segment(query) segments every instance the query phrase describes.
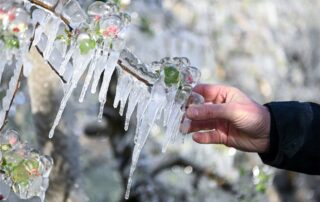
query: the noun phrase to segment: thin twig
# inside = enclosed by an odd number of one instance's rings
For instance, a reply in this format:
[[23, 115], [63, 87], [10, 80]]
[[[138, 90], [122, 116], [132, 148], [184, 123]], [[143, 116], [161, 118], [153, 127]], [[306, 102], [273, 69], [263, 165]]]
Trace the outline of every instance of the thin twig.
[[152, 86], [152, 84], [148, 81], [132, 71], [126, 66], [125, 66], [121, 60], [117, 60], [119, 61], [117, 62], [120, 67], [125, 71], [134, 76], [135, 78], [144, 83], [148, 86]]
[[29, 0], [31, 3], [37, 7], [40, 7], [44, 9], [48, 12], [54, 15], [58, 18], [60, 18], [63, 23], [67, 26], [70, 31], [72, 30], [71, 25], [70, 27], [70, 22], [61, 15], [57, 14], [55, 11], [55, 9], [59, 3], [59, 0], [58, 0], [57, 4], [52, 7], [44, 3], [37, 0]]
[[[54, 72], [55, 74], [56, 72], [56, 75], [60, 78], [63, 83], [67, 83], [67, 82], [63, 76], [59, 74], [57, 70], [53, 67], [49, 61], [46, 61], [46, 62]], [[35, 47], [41, 56], [43, 57], [43, 52], [38, 48], [40, 47], [36, 46]]]
[[[55, 7], [51, 7], [48, 5], [47, 5], [44, 3], [37, 0], [29, 0], [30, 2], [34, 4], [38, 7], [40, 7], [55, 15], [56, 16], [61, 19], [61, 20], [67, 27], [69, 32], [72, 32], [73, 30], [74, 29], [70, 26], [70, 22], [63, 17], [62, 15], [57, 15], [59, 14], [55, 13]], [[135, 68], [125, 65], [125, 62], [121, 60], [121, 57], [118, 61], [118, 65], [125, 71], [133, 76], [148, 86], [152, 86], [154, 84], [148, 80], [149, 79], [144, 78], [133, 71], [131, 69]], [[54, 71], [61, 79], [65, 84], [66, 82], [65, 80], [50, 63], [48, 60], [47, 62]], [[39, 53], [42, 55], [44, 54], [37, 48]]]
[[23, 69], [24, 68], [22, 65], [22, 67], [19, 74], [19, 79], [17, 81], [15, 89], [12, 97], [10, 101], [10, 106], [9, 104], [8, 110], [5, 111], [5, 114], [4, 121], [0, 128], [0, 130], [1, 132], [6, 124], [7, 124], [8, 120], [7, 122], [9, 112], [11, 108], [13, 101], [18, 90], [20, 86], [20, 83], [22, 75]]
[[162, 162], [159, 164], [152, 170], [151, 175], [153, 177], [166, 170], [175, 166], [185, 167], [187, 166], [191, 166], [195, 175], [202, 176], [204, 176], [215, 181], [219, 187], [220, 187], [225, 191], [229, 192], [235, 195], [236, 195], [236, 192], [231, 183], [228, 182], [228, 180], [217, 174], [208, 169], [209, 168], [202, 167], [184, 158], [180, 157], [174, 157]]

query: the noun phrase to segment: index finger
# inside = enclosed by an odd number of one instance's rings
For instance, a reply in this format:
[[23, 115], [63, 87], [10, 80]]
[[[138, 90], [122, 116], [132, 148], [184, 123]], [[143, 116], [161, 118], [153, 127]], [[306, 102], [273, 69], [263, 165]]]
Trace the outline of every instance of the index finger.
[[232, 87], [225, 86], [221, 85], [203, 84], [199, 84], [192, 90], [195, 92], [202, 95], [204, 98], [206, 102], [219, 103], [224, 103], [227, 97], [228, 91], [230, 91]]

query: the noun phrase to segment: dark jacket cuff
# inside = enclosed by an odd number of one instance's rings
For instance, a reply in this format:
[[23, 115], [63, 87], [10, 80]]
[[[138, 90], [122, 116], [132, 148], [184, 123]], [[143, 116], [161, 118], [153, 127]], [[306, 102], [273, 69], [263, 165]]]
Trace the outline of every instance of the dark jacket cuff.
[[267, 152], [262, 153], [258, 153], [260, 157], [265, 164], [270, 164], [268, 165], [275, 164], [276, 162], [277, 156], [279, 155], [278, 152], [278, 134], [275, 121], [275, 118], [274, 118], [270, 108], [268, 105], [268, 104], [263, 105], [266, 106], [268, 109], [270, 113], [270, 118], [271, 118], [270, 122], [270, 126], [269, 143], [269, 148]]
[[261, 154], [259, 154], [263, 162], [272, 166], [282, 168], [286, 168], [286, 163], [290, 159], [294, 157], [301, 149], [304, 143], [306, 135], [312, 121], [312, 110], [309, 103], [289, 102], [271, 102], [264, 105], [269, 108], [271, 120], [270, 137], [270, 147], [268, 152]]

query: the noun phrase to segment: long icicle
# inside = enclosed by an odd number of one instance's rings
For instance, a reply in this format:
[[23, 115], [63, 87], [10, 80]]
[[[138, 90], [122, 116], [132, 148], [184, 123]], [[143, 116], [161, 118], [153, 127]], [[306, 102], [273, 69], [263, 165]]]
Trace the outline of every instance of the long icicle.
[[137, 165], [138, 160], [142, 149], [145, 144], [148, 137], [150, 133], [151, 129], [155, 122], [158, 115], [162, 113], [162, 111], [166, 104], [167, 103], [165, 89], [161, 82], [155, 84], [152, 90], [152, 93], [151, 98], [147, 107], [141, 119], [141, 121], [137, 127], [138, 128], [137, 132], [137, 136], [132, 157], [132, 161], [129, 176], [125, 198], [128, 199], [130, 194], [130, 191], [132, 183], [132, 177]]
[[76, 68], [73, 73], [73, 75], [67, 90], [61, 102], [57, 115], [55, 119], [52, 127], [49, 133], [49, 138], [52, 138], [54, 134], [55, 129], [59, 123], [60, 119], [68, 101], [71, 96], [73, 91], [77, 86], [77, 84], [80, 78], [85, 71], [93, 56], [93, 51], [87, 55], [81, 55], [80, 51], [78, 49], [76, 54], [73, 58], [74, 60], [74, 64]]
[[83, 87], [80, 95], [79, 102], [83, 102], [85, 96], [91, 80], [92, 80], [92, 77], [97, 64], [97, 60], [100, 53], [100, 49], [98, 49], [97, 51], [96, 49], [95, 55], [89, 67], [88, 71]]
[[103, 80], [100, 91], [99, 96], [100, 108], [98, 116], [98, 121], [102, 121], [103, 115], [103, 111], [105, 103], [106, 103], [107, 95], [108, 90], [111, 78], [112, 75], [116, 66], [120, 54], [119, 52], [115, 52], [111, 51], [109, 56], [106, 67], [104, 71]]

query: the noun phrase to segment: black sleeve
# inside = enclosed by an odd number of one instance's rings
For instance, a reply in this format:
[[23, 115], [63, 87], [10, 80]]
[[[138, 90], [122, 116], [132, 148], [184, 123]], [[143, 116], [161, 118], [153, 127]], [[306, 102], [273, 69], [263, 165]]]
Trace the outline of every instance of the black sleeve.
[[274, 102], [265, 104], [269, 109], [271, 116], [270, 143], [270, 148], [267, 153], [259, 154], [264, 163], [275, 167], [310, 174], [320, 174], [320, 105], [313, 103], [287, 102]]

